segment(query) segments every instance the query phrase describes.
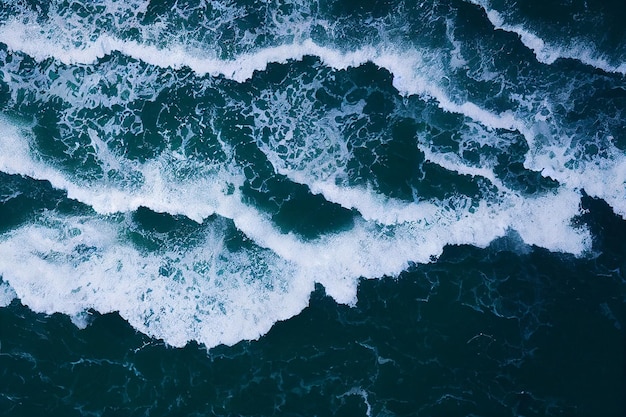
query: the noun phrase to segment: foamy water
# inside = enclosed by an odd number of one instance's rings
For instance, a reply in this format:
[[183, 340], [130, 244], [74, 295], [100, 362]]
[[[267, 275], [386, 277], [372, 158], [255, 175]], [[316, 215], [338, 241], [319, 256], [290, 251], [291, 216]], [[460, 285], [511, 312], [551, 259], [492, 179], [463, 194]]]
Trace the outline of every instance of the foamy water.
[[[291, 16], [298, 30], [283, 34], [279, 20], [268, 32], [272, 41], [242, 41], [258, 35], [241, 35], [241, 48], [226, 54], [213, 46], [173, 35], [158, 44], [156, 35], [167, 33], [167, 22], [139, 23], [145, 8], [136, 9], [130, 18], [87, 36], [96, 24], [90, 20], [51, 18], [41, 22], [27, 12], [5, 19], [0, 27], [4, 83], [9, 86], [9, 106], [53, 104], [57, 137], [47, 138], [37, 131], [43, 114], [3, 116], [0, 123], [0, 170], [6, 174], [47, 182], [90, 210], [91, 214], [38, 213], [28, 222], [4, 233], [0, 239], [2, 287], [1, 305], [15, 296], [35, 311], [66, 313], [82, 324], [90, 308], [102, 312], [118, 311], [136, 329], [178, 347], [193, 339], [210, 347], [261, 337], [275, 322], [290, 318], [306, 307], [309, 295], [317, 282], [339, 303], [356, 304], [358, 279], [397, 276], [414, 263], [432, 263], [449, 244], [485, 247], [495, 239], [515, 233], [527, 244], [584, 257], [591, 249], [591, 232], [577, 222], [582, 192], [605, 200], [626, 219], [626, 156], [612, 140], [604, 140], [602, 151], [579, 159], [588, 125], [565, 126], [558, 90], [541, 99], [543, 85], [526, 95], [524, 82], [502, 83], [501, 95], [509, 94], [507, 105], [500, 110], [478, 86], [498, 86], [487, 61], [480, 64], [480, 77], [470, 74], [465, 54], [473, 53], [456, 35], [450, 19], [443, 34], [452, 42], [448, 49], [393, 41], [388, 21], [380, 21], [379, 38], [350, 46], [339, 37], [325, 42], [313, 38], [313, 28], [329, 22]], [[515, 33], [541, 64], [553, 65], [558, 58], [572, 58], [614, 75], [626, 73], [622, 65], [614, 66], [587, 47], [550, 45], [522, 25], [512, 24], [484, 2], [471, 2], [484, 8], [493, 28]], [[322, 201], [352, 222], [309, 236], [279, 221], [298, 192]], [[191, 219], [202, 232], [192, 245], [182, 240], [168, 246], [168, 233], [145, 229], [139, 235], [163, 248], [145, 249], [128, 232], [139, 228], [132, 216], [143, 210]], [[404, 168], [406, 178], [387, 180], [383, 174], [392, 171], [385, 158], [408, 162], [384, 148], [401, 140], [417, 163]], [[557, 183], [553, 188], [528, 191], [515, 184], [515, 169], [530, 177]], [[239, 234], [246, 243], [233, 250], [225, 243]], [[395, 133], [403, 121], [415, 127], [413, 134]], [[243, 16], [229, 10], [221, 24]], [[278, 67], [287, 69], [277, 82], [270, 81]], [[376, 72], [364, 87], [359, 73]], [[135, 26], [141, 34], [125, 39], [124, 33]], [[464, 92], [460, 80], [477, 83]], [[503, 167], [509, 156], [516, 161], [515, 168]], [[42, 141], [51, 140], [52, 152], [41, 146]], [[346, 83], [332, 92], [331, 81]], [[155, 115], [146, 110], [150, 104], [159, 107]], [[165, 98], [189, 86], [180, 96]], [[333, 99], [322, 106], [324, 94]]]

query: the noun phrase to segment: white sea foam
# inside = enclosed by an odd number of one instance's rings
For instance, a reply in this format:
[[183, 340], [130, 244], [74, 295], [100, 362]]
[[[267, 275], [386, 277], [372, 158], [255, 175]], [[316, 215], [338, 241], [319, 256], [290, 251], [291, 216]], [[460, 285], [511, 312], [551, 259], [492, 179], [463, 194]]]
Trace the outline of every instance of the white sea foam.
[[[0, 40], [8, 45], [11, 50], [24, 52], [39, 60], [51, 57], [66, 63], [91, 63], [115, 50], [157, 66], [177, 68], [188, 66], [198, 74], [220, 75], [239, 81], [246, 81], [257, 71], [265, 69], [268, 63], [302, 59], [306, 55], [317, 56], [327, 65], [336, 69], [343, 69], [371, 62], [392, 72], [394, 86], [403, 94], [417, 94], [427, 98], [434, 98], [439, 106], [446, 111], [462, 114], [491, 129], [516, 130], [522, 132], [533, 150], [534, 135], [531, 129], [509, 112], [497, 114], [484, 109], [471, 102], [457, 103], [450, 98], [438, 84], [444, 75], [442, 68], [432, 65], [434, 61], [430, 57], [425, 61], [423, 51], [397, 51], [392, 48], [362, 48], [356, 51], [344, 52], [306, 40], [301, 43], [261, 49], [241, 56], [234, 60], [223, 60], [193, 53], [181, 47], [175, 47], [165, 50], [131, 41], [124, 41], [104, 34], [96, 39], [79, 46], [52, 41], [49, 36], [50, 30], [31, 24], [27, 25], [12, 19], [0, 28]], [[116, 198], [104, 197], [117, 194], [115, 188], [101, 194], [102, 199], [91, 198], [93, 206], [100, 212], [131, 210], [139, 204], [140, 199], [128, 199], [120, 195]], [[49, 168], [36, 163], [31, 169], [42, 171], [25, 173], [36, 178], [45, 178], [51, 181], [55, 187], [67, 190], [70, 196], [86, 202], [91, 199], [79, 196], [82, 192]], [[153, 206], [157, 210], [185, 214], [197, 220], [209, 216], [212, 210], [193, 213], [183, 207], [175, 208], [178, 199], [165, 203], [163, 199], [155, 198]], [[528, 164], [536, 169], [559, 180], [566, 180], [577, 188], [579, 180], [574, 177], [580, 174], [572, 173], [568, 177], [552, 175], [548, 165]], [[584, 188], [599, 190], [597, 196], [618, 202], [621, 197], [614, 189], [601, 189], [589, 185]], [[156, 182], [148, 193], [168, 195], [167, 190], [160, 190], [158, 186], [169, 187], [167, 183]], [[5, 161], [7, 172], [18, 172], [16, 161]], [[315, 189], [321, 191], [324, 186], [331, 193], [327, 185], [313, 184]], [[492, 17], [497, 24], [503, 19], [493, 12]], [[621, 173], [620, 164], [616, 164], [614, 169]], [[159, 171], [161, 167], [155, 166], [152, 171]], [[23, 150], [17, 149], [18, 157]]]
[[11, 286], [6, 282], [0, 282], [0, 307], [5, 307], [9, 305], [13, 299], [15, 299], [17, 296], [15, 292]]
[[590, 247], [587, 230], [571, 228], [570, 218], [578, 213], [578, 193], [562, 191], [556, 194], [534, 199], [512, 198], [495, 207], [483, 202], [472, 212], [448, 212], [446, 217], [433, 218], [429, 224], [407, 223], [389, 228], [362, 221], [349, 231], [306, 242], [293, 236], [278, 233], [261, 217], [239, 217], [236, 222], [260, 247], [232, 252], [224, 246], [223, 221], [207, 224], [203, 242], [189, 247], [163, 248], [154, 254], [138, 250], [123, 236], [128, 221], [90, 217], [55, 217], [51, 214], [45, 215], [35, 224], [23, 226], [3, 236], [0, 242], [0, 273], [21, 301], [36, 312], [61, 312], [76, 317], [89, 308], [103, 312], [118, 311], [134, 328], [179, 347], [191, 340], [196, 340], [210, 347], [221, 343], [232, 344], [244, 339], [254, 339], [267, 332], [274, 322], [293, 316], [306, 306], [314, 282], [322, 282], [328, 294], [341, 303], [355, 303], [358, 277], [371, 278], [398, 274], [414, 261], [427, 262], [442, 252], [444, 246], [450, 244], [471, 244], [484, 247], [495, 238], [505, 235], [511, 228], [516, 229], [526, 243], [579, 254]]
[[311, 290], [310, 281], [298, 280], [289, 264], [268, 252], [240, 251], [233, 253], [225, 249], [218, 225], [206, 233], [204, 245], [185, 252], [167, 252], [158, 256], [143, 253], [121, 239], [119, 226], [103, 220], [71, 217], [48, 219], [46, 226], [32, 225], [21, 228], [4, 237], [0, 243], [1, 252], [0, 271], [22, 302], [35, 311], [48, 313], [61, 312], [77, 318], [90, 307], [102, 313], [117, 311], [135, 328], [147, 334], [164, 339], [172, 346], [183, 346], [188, 340], [196, 340], [211, 347], [220, 343], [233, 344], [244, 339], [253, 339], [266, 332], [275, 321], [289, 318], [305, 307]]
[[[432, 223], [434, 219], [440, 219], [446, 216], [447, 209], [441, 207], [450, 207], [467, 208], [472, 204], [468, 197], [450, 198], [439, 206], [431, 201], [408, 202], [384, 196], [378, 193], [370, 186], [352, 186], [344, 184], [338, 185], [338, 178], [345, 174], [330, 157], [322, 158], [316, 157], [314, 166], [333, 166], [331, 170], [335, 175], [320, 177], [315, 168], [309, 167], [309, 161], [299, 169], [290, 168], [279, 158], [274, 154], [266, 150], [268, 158], [280, 174], [284, 175], [294, 182], [307, 185], [313, 194], [320, 194], [324, 196], [325, 200], [336, 203], [347, 209], [356, 210], [365, 220], [387, 225], [392, 225], [409, 222], [425, 225]], [[438, 154], [423, 146], [418, 147], [424, 151], [426, 160], [433, 162], [449, 170], [464, 175], [484, 177], [489, 180], [504, 193], [510, 193], [509, 189], [502, 184], [489, 168], [470, 167], [460, 161], [456, 154]]]
[[463, 114], [492, 128], [515, 129], [520, 124], [510, 113], [498, 115], [483, 109], [471, 102], [457, 103], [450, 99], [439, 84], [445, 75], [443, 65], [437, 65], [436, 55], [426, 50], [396, 50], [393, 46], [363, 47], [353, 51], [342, 51], [332, 47], [319, 45], [310, 39], [297, 43], [264, 48], [242, 55], [232, 61], [217, 58], [206, 51], [191, 51], [180, 45], [172, 45], [166, 49], [103, 35], [78, 47], [50, 39], [50, 30], [12, 20], [0, 27], [0, 42], [4, 43], [13, 51], [25, 53], [37, 60], [42, 61], [51, 57], [66, 64], [93, 64], [99, 59], [116, 51], [154, 66], [174, 68], [188, 67], [199, 75], [221, 76], [240, 82], [250, 79], [256, 71], [264, 71], [269, 63], [283, 63], [300, 60], [307, 56], [316, 56], [327, 66], [340, 70], [358, 66], [371, 62], [393, 73], [393, 85], [403, 95], [421, 95], [426, 98], [434, 98], [444, 110]]
[[363, 47], [353, 51], [344, 51], [328, 46], [318, 45], [309, 38], [300, 42], [258, 49], [231, 60], [218, 59], [208, 51], [189, 50], [180, 45], [172, 45], [166, 49], [160, 49], [153, 45], [140, 44], [134, 41], [124, 41], [108, 35], [101, 35], [96, 39], [77, 46], [70, 42], [52, 42], [50, 34], [60, 30], [35, 24], [26, 25], [13, 19], [0, 28], [0, 42], [6, 43], [11, 50], [24, 52], [40, 61], [50, 57], [67, 64], [90, 64], [110, 53], [116, 51], [158, 67], [180, 68], [186, 66], [199, 75], [222, 76], [240, 82], [250, 79], [256, 71], [263, 71], [270, 62], [283, 63], [293, 60], [301, 60], [306, 56], [316, 56], [326, 65], [337, 70], [342, 70], [371, 62], [393, 74], [393, 85], [401, 95], [417, 95], [427, 100], [433, 99], [444, 111], [462, 114], [490, 129], [516, 130], [522, 132], [530, 142], [533, 137], [526, 126], [511, 112], [496, 114], [469, 101], [457, 102], [450, 98], [441, 84], [446, 75], [440, 55], [432, 51], [408, 49], [399, 49], [391, 45], [376, 47]]
[[585, 64], [602, 70], [608, 72], [626, 75], [626, 63], [614, 64], [610, 62], [608, 58], [598, 53], [593, 45], [588, 42], [580, 40], [570, 40], [559, 45], [548, 42], [533, 33], [522, 25], [508, 24], [502, 14], [495, 10], [490, 8], [488, 0], [466, 0], [483, 8], [494, 28], [517, 34], [520, 38], [521, 42], [534, 53], [538, 61], [549, 65], [554, 63], [557, 59], [564, 58], [577, 60]]
[[571, 157], [560, 155], [553, 151], [529, 156], [525, 162], [525, 166], [535, 170], [539, 166], [543, 175], [552, 178], [574, 189], [584, 189], [586, 193], [592, 196], [601, 198], [607, 202], [617, 214], [626, 220], [626, 155], [615, 147], [605, 150], [610, 155], [606, 158], [594, 158], [590, 160], [583, 160], [575, 161], [578, 166], [574, 169], [567, 168], [562, 161], [570, 161]]
[[[128, 168], [141, 172], [143, 177], [149, 180], [137, 188], [129, 189], [104, 181], [93, 183], [84, 183], [73, 180], [63, 172], [37, 158], [31, 148], [31, 144], [28, 138], [28, 131], [19, 129], [3, 117], [0, 121], [0, 134], [3, 138], [0, 142], [0, 170], [6, 173], [27, 176], [34, 179], [49, 181], [53, 187], [66, 191], [69, 198], [77, 200], [89, 205], [96, 211], [103, 214], [132, 211], [141, 206], [149, 207], [156, 211], [184, 215], [199, 222], [218, 211], [221, 203], [214, 199], [214, 195], [223, 195], [233, 183], [238, 184], [243, 180], [237, 173], [220, 171], [220, 167], [208, 167], [206, 176], [197, 178], [183, 187], [175, 179], [166, 160], [162, 159], [153, 160], [143, 165], [129, 163]], [[106, 146], [99, 146], [101, 151], [98, 156], [106, 159], [105, 165], [114, 166], [122, 163], [110, 154]], [[190, 196], [199, 200], [199, 204], [189, 204]]]
[[[224, 247], [223, 223], [207, 224], [203, 242], [186, 248], [164, 248], [155, 254], [136, 249], [123, 233], [130, 221], [112, 217], [56, 217], [49, 213], [34, 224], [23, 226], [0, 238], [0, 273], [11, 289], [6, 288], [7, 300], [14, 293], [34, 311], [62, 312], [78, 319], [90, 307], [102, 312], [117, 311], [137, 329], [179, 347], [189, 340], [197, 340], [209, 346], [259, 337], [276, 321], [291, 317], [305, 307], [315, 282], [323, 283], [328, 294], [341, 303], [355, 304], [358, 279], [400, 274], [412, 262], [428, 262], [442, 253], [445, 245], [468, 244], [484, 247], [513, 228], [525, 242], [552, 250], [581, 254], [590, 247], [589, 233], [571, 226], [571, 220], [578, 212], [579, 193], [562, 188], [556, 193], [530, 199], [508, 194], [493, 202], [482, 201], [477, 207], [450, 206], [447, 201], [433, 201], [400, 207], [391, 219], [385, 212], [394, 209], [394, 201], [378, 201], [365, 210], [362, 201], [368, 201], [368, 196], [353, 190], [329, 190], [321, 183], [320, 190], [339, 199], [352, 198], [366, 214], [351, 230], [307, 241], [290, 234], [280, 233], [261, 212], [243, 203], [237, 189], [232, 194], [208, 188], [206, 183], [195, 189], [184, 183], [153, 186], [151, 182], [164, 182], [161, 169], [147, 176], [147, 187], [134, 190], [106, 188], [100, 184], [78, 185], [57, 170], [34, 158], [22, 133], [4, 119], [2, 149], [0, 160], [0, 168], [5, 172], [50, 180], [55, 187], [71, 190], [71, 197], [90, 205], [103, 214], [131, 211], [141, 206], [199, 219], [211, 211], [233, 220], [235, 226], [256, 244], [256, 248], [232, 252]], [[207, 203], [206, 194], [211, 194], [211, 201]], [[146, 189], [159, 191], [147, 194]]]
[[[193, 181], [184, 181], [171, 174], [173, 161], [161, 156], [144, 163], [126, 161], [109, 151], [95, 131], [89, 131], [96, 154], [108, 167], [139, 171], [145, 182], [131, 188], [103, 180], [84, 183], [38, 158], [30, 145], [27, 127], [19, 129], [6, 119], [0, 120], [0, 171], [48, 181], [56, 188], [66, 190], [69, 197], [89, 205], [99, 214], [92, 217], [57, 217], [47, 213], [34, 224], [22, 226], [0, 237], [0, 273], [5, 283], [0, 288], [0, 305], [16, 295], [35, 311], [62, 312], [78, 319], [90, 307], [102, 312], [117, 311], [136, 328], [177, 347], [192, 339], [210, 346], [260, 337], [277, 321], [294, 316], [306, 306], [315, 281], [324, 285], [328, 294], [341, 303], [355, 304], [358, 279], [398, 275], [412, 262], [427, 262], [440, 255], [446, 245], [469, 244], [481, 247], [515, 229], [525, 243], [579, 255], [591, 248], [588, 230], [574, 227], [571, 221], [579, 212], [580, 187], [620, 205], [625, 171], [623, 163], [600, 167], [589, 178], [571, 170], [548, 170], [554, 160], [543, 154], [528, 156], [529, 167], [558, 179], [563, 185], [556, 192], [537, 197], [523, 197], [505, 188], [488, 167], [470, 167], [452, 155], [443, 155], [423, 146], [426, 158], [456, 173], [486, 177], [503, 192], [498, 197], [475, 206], [452, 200], [407, 203], [384, 197], [366, 187], [352, 188], [281, 164], [278, 159], [272, 160], [277, 170], [328, 199], [360, 213], [352, 229], [310, 240], [279, 232], [264, 213], [244, 203], [238, 187], [245, 181], [239, 169], [226, 163], [212, 167], [202, 166]], [[47, 32], [12, 21], [0, 28], [0, 41], [39, 60], [51, 57], [69, 64], [89, 64], [114, 50], [162, 68], [188, 66], [198, 74], [219, 75], [243, 82], [272, 62], [284, 62], [313, 55], [332, 68], [343, 69], [370, 61], [394, 74], [394, 85], [403, 95], [417, 94], [436, 101], [444, 110], [462, 114], [491, 129], [519, 130], [532, 142], [533, 131], [511, 113], [494, 114], [470, 102], [455, 103], [438, 84], [444, 70], [415, 51], [398, 51], [388, 48], [364, 48], [348, 53], [308, 41], [259, 50], [232, 60], [221, 60], [182, 49], [166, 50], [104, 35], [80, 47], [51, 41]], [[254, 243], [253, 247], [234, 252], [224, 247], [224, 223], [207, 224], [203, 242], [190, 248], [165, 248], [157, 254], [140, 250], [123, 235], [131, 221], [113, 213], [130, 213], [142, 205], [160, 213], [181, 214], [199, 222], [214, 214], [229, 220]], [[612, 172], [616, 181], [602, 189], [601, 173]]]

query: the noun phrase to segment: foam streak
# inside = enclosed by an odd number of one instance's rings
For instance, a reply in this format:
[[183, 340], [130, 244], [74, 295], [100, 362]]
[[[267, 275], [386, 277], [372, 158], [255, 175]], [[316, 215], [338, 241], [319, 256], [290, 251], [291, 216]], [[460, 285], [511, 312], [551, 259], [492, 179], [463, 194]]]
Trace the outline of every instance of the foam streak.
[[484, 9], [490, 22], [497, 29], [517, 34], [524, 45], [534, 53], [538, 61], [550, 65], [554, 63], [557, 59], [564, 58], [577, 60], [585, 64], [602, 70], [606, 72], [626, 75], [626, 63], [622, 63], [618, 65], [613, 65], [604, 57], [595, 52], [591, 45], [586, 45], [580, 42], [575, 42], [568, 45], [554, 45], [547, 42], [521, 25], [513, 25], [505, 23], [504, 17], [497, 11], [489, 8], [488, 2], [484, 0], [466, 0]]

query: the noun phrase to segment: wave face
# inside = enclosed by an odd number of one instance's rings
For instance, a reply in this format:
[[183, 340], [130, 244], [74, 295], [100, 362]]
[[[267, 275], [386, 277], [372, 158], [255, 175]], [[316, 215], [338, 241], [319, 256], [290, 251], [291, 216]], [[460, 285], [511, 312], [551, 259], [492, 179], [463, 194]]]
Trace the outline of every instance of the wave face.
[[[277, 323], [302, 313], [316, 287], [340, 304], [357, 306], [359, 282], [365, 279], [395, 278], [443, 263], [437, 260], [452, 247], [490, 250], [501, 245], [522, 257], [540, 250], [580, 262], [602, 253], [580, 199], [604, 200], [620, 221], [626, 218], [626, 26], [615, 20], [626, 12], [620, 2], [588, 2], [567, 6], [548, 1], [546, 10], [492, 0], [408, 2], [402, 1], [214, 1], [57, 1], [2, 2], [0, 8], [0, 304], [11, 307], [15, 298], [36, 313], [62, 313], [83, 329], [99, 314], [117, 312], [133, 329], [176, 348], [195, 342], [208, 348], [261, 338]], [[364, 404], [366, 415], [385, 413], [363, 388], [344, 393]], [[484, 335], [471, 342], [488, 343]]]

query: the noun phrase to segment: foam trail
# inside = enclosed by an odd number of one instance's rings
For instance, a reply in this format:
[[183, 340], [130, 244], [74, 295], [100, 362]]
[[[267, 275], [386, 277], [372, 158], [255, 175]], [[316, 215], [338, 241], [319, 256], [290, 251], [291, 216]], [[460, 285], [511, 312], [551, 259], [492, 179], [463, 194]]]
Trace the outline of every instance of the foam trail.
[[443, 66], [433, 65], [428, 51], [399, 51], [392, 47], [366, 47], [346, 53], [331, 47], [318, 45], [311, 38], [301, 42], [264, 48], [240, 56], [233, 60], [222, 60], [211, 56], [205, 51], [189, 51], [179, 45], [172, 45], [167, 49], [160, 49], [156, 46], [143, 44], [133, 41], [125, 41], [106, 35], [101, 35], [94, 41], [79, 48], [52, 41], [44, 30], [34, 25], [26, 25], [13, 20], [0, 27], [0, 41], [16, 52], [23, 52], [40, 62], [51, 57], [66, 64], [93, 64], [99, 59], [116, 51], [154, 66], [177, 69], [187, 66], [198, 75], [221, 76], [239, 82], [244, 82], [252, 77], [255, 71], [264, 71], [269, 63], [285, 63], [292, 60], [301, 60], [306, 56], [317, 56], [324, 64], [337, 70], [343, 70], [370, 62], [393, 73], [393, 85], [402, 95], [418, 95], [436, 100], [441, 108], [447, 111], [463, 114], [489, 127], [515, 130], [521, 125], [510, 112], [496, 115], [470, 102], [454, 103], [438, 84], [444, 77]]
[[497, 206], [483, 202], [472, 212], [445, 211], [427, 225], [408, 223], [387, 229], [361, 220], [352, 230], [307, 242], [276, 232], [260, 217], [240, 217], [236, 224], [260, 246], [272, 249], [248, 249], [231, 252], [224, 245], [224, 226], [221, 221], [208, 225], [203, 242], [189, 249], [161, 249], [158, 254], [143, 253], [119, 237], [128, 225], [110, 220], [82, 217], [54, 217], [45, 214], [38, 224], [23, 226], [0, 238], [0, 273], [18, 297], [34, 311], [63, 313], [77, 317], [90, 307], [102, 312], [117, 311], [137, 329], [179, 347], [191, 340], [196, 340], [210, 347], [222, 343], [231, 344], [243, 339], [254, 339], [265, 333], [275, 321], [293, 316], [305, 307], [314, 283], [319, 281], [337, 302], [352, 304], [356, 302], [356, 290], [359, 277], [371, 278], [398, 274], [412, 262], [429, 262], [449, 244], [470, 244], [483, 247], [512, 229], [516, 230], [526, 243], [579, 254], [589, 249], [590, 241], [588, 230], [571, 228], [570, 219], [578, 213], [578, 193], [563, 190], [558, 193], [534, 199], [512, 198]]
[[24, 52], [38, 61], [53, 58], [67, 64], [91, 64], [115, 51], [155, 66], [177, 69], [186, 66], [199, 75], [223, 76], [241, 83], [251, 78], [254, 72], [264, 70], [269, 62], [284, 63], [290, 60], [301, 60], [305, 55], [318, 56], [331, 66], [341, 69], [360, 65], [378, 54], [373, 47], [349, 53], [343, 53], [337, 50], [322, 47], [309, 40], [299, 44], [288, 44], [272, 47], [264, 48], [252, 53], [246, 54], [234, 60], [222, 60], [198, 51], [194, 54], [179, 45], [171, 45], [165, 50], [152, 45], [141, 44], [135, 41], [123, 40], [107, 35], [101, 35], [95, 40], [80, 47], [71, 46], [52, 41], [44, 29], [11, 20], [0, 28], [0, 42], [5, 43], [11, 50]]
[[608, 59], [595, 52], [593, 46], [580, 41], [575, 41], [567, 45], [563, 45], [559, 46], [547, 43], [542, 39], [525, 28], [521, 25], [513, 25], [505, 23], [504, 17], [497, 11], [490, 8], [488, 2], [484, 0], [466, 0], [484, 9], [490, 22], [497, 29], [517, 34], [524, 45], [534, 53], [538, 61], [550, 65], [554, 63], [557, 59], [564, 58], [577, 60], [585, 64], [602, 70], [606, 72], [626, 75], [626, 63], [622, 63], [618, 65], [611, 64]]
[[[265, 150], [267, 156], [277, 171], [294, 182], [307, 185], [313, 193], [323, 195], [326, 200], [340, 205], [345, 208], [358, 211], [365, 220], [387, 225], [409, 222], [421, 224], [428, 224], [433, 218], [441, 215], [440, 210], [434, 203], [429, 201], [407, 202], [380, 195], [370, 187], [364, 186], [355, 186], [337, 185], [334, 177], [323, 180], [317, 179], [308, 171], [287, 168], [282, 160], [269, 151]], [[457, 156], [452, 154], [438, 154], [422, 146], [418, 147], [425, 153], [425, 160], [433, 162], [446, 169], [465, 175], [482, 177], [487, 179], [503, 193], [507, 194], [512, 193], [488, 168], [471, 167], [463, 164]], [[451, 206], [466, 207], [470, 205], [469, 198], [461, 197], [457, 199], [448, 199], [447, 205]]]
[[[517, 130], [526, 134], [529, 129], [510, 112], [496, 114], [469, 101], [459, 103], [452, 100], [441, 85], [441, 80], [448, 78], [440, 54], [427, 50], [402, 49], [392, 45], [375, 45], [351, 51], [343, 51], [327, 45], [319, 45], [309, 38], [298, 42], [262, 48], [243, 54], [232, 60], [216, 59], [215, 52], [190, 48], [179, 44], [168, 45], [167, 49], [130, 40], [124, 40], [108, 35], [100, 35], [94, 40], [84, 42], [77, 47], [72, 39], [67, 39], [63, 29], [49, 25], [43, 26], [33, 23], [27, 25], [13, 18], [0, 27], [0, 42], [5, 43], [12, 51], [25, 53], [40, 62], [50, 57], [66, 64], [92, 64], [115, 51], [157, 67], [177, 69], [187, 66], [198, 75], [222, 76], [241, 83], [250, 79], [256, 71], [264, 71], [269, 63], [283, 63], [302, 60], [306, 56], [316, 56], [326, 65], [337, 70], [343, 70], [370, 62], [393, 73], [393, 85], [401, 95], [417, 95], [426, 99], [433, 98], [442, 110], [465, 115], [491, 129]], [[524, 37], [530, 43], [544, 44], [539, 38], [532, 38], [530, 34]], [[496, 12], [491, 12], [492, 18], [501, 23], [502, 17]], [[485, 7], [479, 0], [470, 0], [475, 4]], [[573, 51], [572, 56], [579, 57], [581, 51]], [[549, 58], [550, 63], [555, 59]]]
[[[151, 207], [154, 211], [181, 214], [199, 222], [216, 212], [219, 204], [210, 197], [224, 193], [229, 184], [241, 182], [237, 174], [218, 170], [212, 175], [188, 184], [186, 189], [181, 189], [180, 184], [166, 177], [167, 170], [166, 161], [151, 161], [142, 166], [134, 167], [140, 170], [145, 178], [150, 178], [150, 182], [143, 184], [139, 190], [131, 191], [104, 183], [96, 184], [79, 184], [69, 179], [66, 174], [33, 157], [27, 135], [4, 119], [0, 117], [0, 133], [3, 139], [0, 143], [0, 170], [9, 174], [27, 176], [34, 179], [49, 181], [53, 187], [66, 191], [69, 198], [77, 200], [89, 205], [98, 213], [107, 214], [132, 211], [142, 206]], [[184, 195], [195, 195], [201, 203], [190, 205]]]
[[[24, 175], [37, 179], [50, 181], [55, 188], [67, 190], [69, 197], [90, 205], [97, 213], [108, 214], [133, 211], [142, 205], [155, 211], [184, 215], [199, 222], [215, 213], [223, 217], [232, 219], [237, 227], [262, 247], [270, 248], [286, 259], [291, 259], [294, 253], [302, 253], [305, 249], [302, 242], [292, 235], [285, 235], [276, 231], [265, 216], [255, 209], [243, 203], [239, 191], [228, 194], [224, 192], [228, 181], [243, 180], [226, 172], [225, 177], [212, 177], [190, 183], [167, 182], [161, 171], [150, 162], [144, 170], [145, 177], [152, 179], [138, 190], [126, 190], [113, 187], [105, 187], [101, 184], [85, 186], [74, 183], [58, 171], [39, 161], [33, 160], [28, 151], [29, 147], [23, 135], [4, 120], [3, 125], [4, 140], [0, 144], [0, 170], [10, 174]], [[340, 197], [344, 190], [332, 189], [320, 184], [320, 191], [329, 191], [328, 196], [332, 202], [333, 197], [347, 206], [356, 204], [368, 219], [390, 224], [409, 222], [412, 227], [431, 229], [431, 225], [437, 224], [441, 227], [449, 227], [457, 218], [466, 215], [447, 208], [450, 202], [424, 202], [406, 206], [392, 202], [389, 207], [370, 197], [363, 200], [374, 204], [356, 203], [355, 194], [357, 199], [364, 196], [360, 191], [349, 191]], [[406, 258], [402, 263], [411, 260], [428, 262], [430, 256], [438, 254], [446, 244], [463, 243], [485, 245], [492, 239], [501, 235], [507, 227], [513, 227], [513, 220], [503, 220], [504, 227], [499, 234], [486, 240], [461, 239], [449, 242], [438, 240], [437, 249], [427, 251], [416, 259]], [[525, 207], [530, 211], [528, 204], [543, 200], [524, 200], [511, 194], [505, 205]], [[568, 245], [551, 247], [551, 249], [582, 253], [584, 244], [579, 244], [577, 249]], [[381, 269], [379, 276], [389, 273], [399, 273], [403, 268], [398, 264], [389, 270]], [[283, 241], [287, 241], [290, 248], [298, 248], [286, 252], [281, 249]], [[485, 215], [484, 222], [492, 224], [494, 213]], [[570, 218], [577, 213], [571, 211], [561, 210]], [[526, 243], [542, 245], [540, 240], [533, 240]], [[468, 205], [460, 204], [461, 209], [467, 211]], [[572, 203], [572, 207], [577, 207], [577, 203]], [[310, 255], [314, 260], [317, 255]]]
[[[23, 175], [37, 179], [50, 181], [55, 188], [67, 190], [69, 197], [89, 205], [101, 214], [132, 211], [143, 205], [155, 211], [184, 215], [199, 222], [215, 213], [234, 220], [237, 227], [264, 247], [276, 249], [283, 238], [291, 241], [291, 245], [299, 245], [296, 238], [289, 238], [268, 226], [267, 219], [258, 211], [243, 203], [238, 191], [228, 195], [225, 191], [229, 184], [241, 184], [243, 177], [223, 169], [214, 176], [184, 184], [163, 178], [164, 167], [155, 162], [150, 162], [140, 168], [150, 181], [137, 190], [126, 190], [101, 184], [81, 185], [70, 181], [64, 174], [40, 161], [33, 159], [29, 151], [30, 146], [24, 135], [3, 119], [1, 126], [4, 140], [0, 142], [0, 169], [5, 173]], [[383, 223], [408, 222], [426, 225], [441, 221], [443, 225], [450, 225], [449, 221], [442, 221], [451, 214], [440, 207], [434, 209], [432, 202], [418, 203], [415, 207], [392, 203], [391, 207], [385, 206], [371, 198], [361, 200], [372, 202], [358, 205], [366, 219], [379, 220]], [[343, 190], [319, 183], [315, 191], [325, 192], [331, 201], [336, 200], [348, 207], [355, 205], [355, 201], [364, 195], [360, 191], [349, 191], [340, 197]], [[489, 173], [474, 170], [468, 174], [477, 174], [489, 177]], [[454, 164], [449, 168], [464, 171], [462, 165]], [[426, 261], [436, 250], [419, 259]], [[522, 199], [511, 194], [508, 199]], [[527, 243], [542, 245], [538, 240]], [[472, 238], [462, 242], [473, 244]], [[259, 228], [259, 218], [264, 226]], [[570, 218], [576, 213], [568, 212]], [[580, 254], [581, 248], [573, 251]], [[385, 213], [389, 207], [391, 215]], [[460, 213], [452, 213], [453, 218]], [[488, 216], [485, 221], [491, 223]], [[512, 221], [506, 222], [511, 227]], [[440, 245], [441, 250], [446, 241]], [[288, 253], [280, 255], [289, 257]], [[575, 208], [578, 203], [572, 203]]]

